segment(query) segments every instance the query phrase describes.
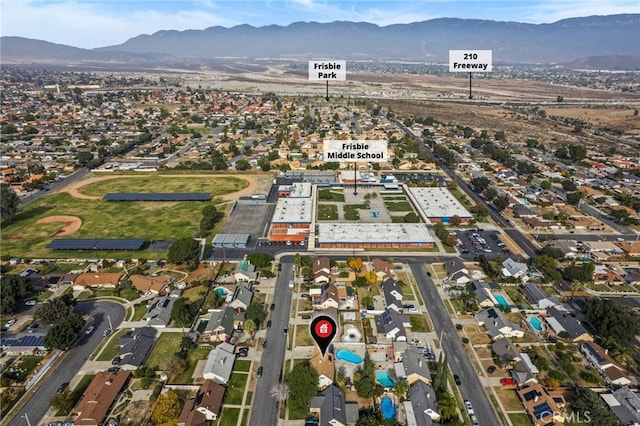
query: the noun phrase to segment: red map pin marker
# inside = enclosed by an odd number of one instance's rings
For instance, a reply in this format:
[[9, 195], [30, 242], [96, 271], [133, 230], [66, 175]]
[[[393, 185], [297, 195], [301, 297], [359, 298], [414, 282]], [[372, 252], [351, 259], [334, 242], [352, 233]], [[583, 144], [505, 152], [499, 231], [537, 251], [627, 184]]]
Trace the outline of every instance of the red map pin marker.
[[321, 351], [323, 358], [325, 355], [326, 351], [337, 332], [337, 327], [335, 321], [330, 316], [318, 316], [311, 321], [310, 328], [310, 333]]

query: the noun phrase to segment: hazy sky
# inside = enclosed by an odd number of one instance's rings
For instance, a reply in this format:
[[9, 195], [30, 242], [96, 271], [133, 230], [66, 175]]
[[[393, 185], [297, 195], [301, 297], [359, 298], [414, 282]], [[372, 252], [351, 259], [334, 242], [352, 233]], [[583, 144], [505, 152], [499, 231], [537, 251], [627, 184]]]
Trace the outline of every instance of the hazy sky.
[[216, 25], [228, 27], [246, 23], [258, 27], [272, 24], [283, 25], [301, 21], [331, 22], [338, 20], [375, 23], [382, 26], [398, 23], [407, 23], [443, 17], [471, 18], [532, 23], [551, 23], [565, 18], [626, 13], [640, 13], [640, 0], [502, 0], [495, 1], [477, 0], [468, 1], [446, 0], [397, 1], [287, 0], [225, 0], [174, 1], [167, 0], [0, 0], [0, 34], [4, 36], [19, 36], [87, 48], [120, 44], [137, 35], [153, 33], [160, 30], [204, 29]]

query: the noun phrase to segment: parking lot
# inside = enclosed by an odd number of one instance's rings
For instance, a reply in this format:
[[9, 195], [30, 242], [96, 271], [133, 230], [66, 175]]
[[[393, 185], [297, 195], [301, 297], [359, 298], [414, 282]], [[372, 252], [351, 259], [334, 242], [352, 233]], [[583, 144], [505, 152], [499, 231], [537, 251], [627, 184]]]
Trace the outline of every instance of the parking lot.
[[482, 254], [488, 257], [501, 255], [508, 256], [512, 254], [508, 248], [500, 238], [499, 233], [495, 231], [485, 231], [473, 229], [471, 230], [459, 230], [455, 233], [458, 239], [457, 247], [461, 254], [476, 255]]

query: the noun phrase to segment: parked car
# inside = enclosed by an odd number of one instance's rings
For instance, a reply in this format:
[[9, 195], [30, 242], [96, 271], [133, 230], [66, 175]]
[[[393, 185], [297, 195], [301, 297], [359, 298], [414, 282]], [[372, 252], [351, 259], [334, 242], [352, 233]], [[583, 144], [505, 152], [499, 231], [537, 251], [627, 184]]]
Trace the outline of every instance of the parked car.
[[112, 332], [112, 329], [110, 328], [108, 328], [103, 331], [102, 335], [106, 337], [107, 336]]
[[273, 311], [275, 310], [275, 303], [272, 303], [270, 306], [270, 310]]
[[488, 373], [491, 374], [495, 372], [496, 368], [494, 365], [492, 365], [488, 367], [487, 370]]
[[284, 328], [283, 330], [283, 334], [286, 335], [287, 335], [288, 331], [288, 328]]
[[302, 314], [301, 318], [306, 320], [311, 319], [311, 315], [307, 314], [303, 315]]
[[262, 344], [262, 347], [265, 348], [267, 347], [267, 340], [264, 340]]
[[268, 320], [267, 323], [267, 328], [270, 328], [272, 324], [272, 320]]
[[9, 328], [10, 327], [14, 324], [16, 323], [16, 319], [10, 319], [10, 321], [9, 319], [5, 325], [5, 328]]
[[29, 300], [25, 302], [25, 305], [30, 306], [34, 306], [38, 303], [37, 302], [36, 300]]
[[261, 366], [257, 369], [257, 373], [256, 374], [259, 379], [262, 376], [263, 372], [263, 367]]
[[109, 367], [107, 370], [107, 372], [116, 372], [120, 371], [120, 367]]
[[64, 382], [57, 388], [56, 393], [56, 394], [60, 394], [61, 393], [67, 388], [69, 384], [68, 382]]
[[461, 385], [461, 381], [460, 377], [456, 374], [453, 375], [454, 379], [456, 385], [459, 386]]
[[474, 410], [472, 405], [470, 401], [465, 399], [464, 404], [468, 414], [470, 415], [474, 415]]
[[85, 334], [89, 335], [93, 332], [95, 328], [94, 326], [90, 326], [86, 331]]
[[503, 378], [500, 380], [500, 384], [503, 386], [515, 386], [518, 384], [511, 378]]

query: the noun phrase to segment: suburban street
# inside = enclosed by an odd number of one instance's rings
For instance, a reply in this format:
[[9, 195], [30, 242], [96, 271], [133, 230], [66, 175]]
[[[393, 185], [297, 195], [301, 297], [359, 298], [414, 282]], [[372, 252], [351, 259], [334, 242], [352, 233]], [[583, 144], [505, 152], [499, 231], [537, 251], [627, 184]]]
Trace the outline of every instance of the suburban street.
[[26, 412], [30, 425], [39, 425], [49, 408], [49, 401], [61, 384], [66, 382], [70, 383], [86, 361], [103, 339], [102, 331], [109, 327], [109, 321], [106, 315], [110, 316], [113, 327], [118, 327], [125, 315], [125, 309], [119, 304], [107, 301], [89, 301], [77, 303], [76, 312], [82, 315], [89, 315], [95, 319], [93, 323], [95, 330], [91, 335], [81, 334], [79, 343], [68, 352], [64, 358], [55, 368], [55, 373], [44, 378], [35, 393], [9, 424], [11, 426], [24, 426], [28, 424], [24, 416]]
[[292, 257], [284, 257], [281, 264], [282, 269], [279, 273], [276, 281], [273, 300], [265, 302], [268, 310], [271, 304], [275, 302], [275, 310], [269, 311], [266, 320], [271, 320], [272, 324], [266, 333], [267, 347], [263, 351], [260, 364], [263, 368], [263, 374], [261, 378], [256, 378], [257, 382], [253, 399], [249, 426], [276, 425], [278, 422], [278, 403], [270, 394], [270, 390], [273, 384], [280, 382], [282, 378], [285, 355], [287, 348], [288, 336], [283, 335], [283, 329], [289, 325], [292, 291], [288, 286], [289, 280], [293, 279], [293, 266]]
[[[476, 371], [467, 354], [445, 307], [432, 280], [428, 277], [424, 262], [412, 261], [409, 264], [431, 318], [435, 331], [441, 337], [441, 344], [452, 372], [460, 376], [462, 384], [458, 387], [463, 399], [469, 400], [472, 404], [480, 426], [502, 424], [495, 413], [494, 407], [489, 400]], [[455, 386], [455, 382], [450, 385]]]

